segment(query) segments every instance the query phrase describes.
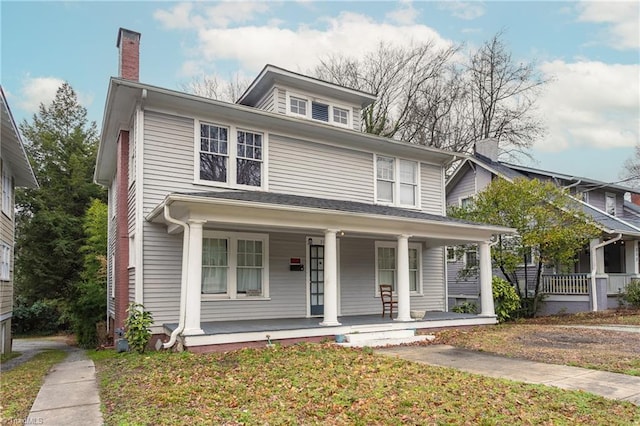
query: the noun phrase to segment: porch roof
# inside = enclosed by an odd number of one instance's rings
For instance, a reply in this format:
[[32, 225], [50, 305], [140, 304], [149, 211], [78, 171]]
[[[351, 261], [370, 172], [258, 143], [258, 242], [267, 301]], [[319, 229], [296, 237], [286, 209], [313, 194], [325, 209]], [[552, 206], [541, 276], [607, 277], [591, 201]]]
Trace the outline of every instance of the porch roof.
[[640, 236], [640, 228], [626, 221], [611, 215], [591, 205], [578, 200], [582, 206], [583, 212], [593, 219], [603, 231], [609, 234], [616, 234], [620, 233], [626, 235], [637, 237]]
[[406, 234], [439, 240], [442, 245], [459, 243], [463, 241], [484, 241], [496, 234], [514, 233], [514, 229], [467, 221], [413, 210], [388, 206], [349, 201], [258, 191], [225, 191], [223, 192], [172, 193], [147, 216], [147, 220], [157, 222], [165, 222], [162, 213], [165, 206], [175, 206], [176, 214], [194, 219], [203, 219], [218, 222], [272, 226], [278, 226], [286, 228], [313, 229], [327, 228], [371, 234]]

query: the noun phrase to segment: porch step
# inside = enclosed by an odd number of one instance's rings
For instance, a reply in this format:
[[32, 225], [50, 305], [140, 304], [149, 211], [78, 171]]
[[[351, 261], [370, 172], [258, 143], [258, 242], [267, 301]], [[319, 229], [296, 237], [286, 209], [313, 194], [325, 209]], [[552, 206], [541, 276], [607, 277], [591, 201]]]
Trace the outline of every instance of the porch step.
[[379, 340], [413, 337], [415, 336], [415, 330], [411, 329], [405, 329], [403, 330], [392, 330], [376, 331], [366, 332], [350, 333], [345, 335], [345, 341], [348, 343], [354, 343], [352, 344], [360, 343], [364, 341]]
[[414, 336], [398, 338], [377, 339], [367, 340], [362, 340], [356, 343], [347, 342], [339, 344], [342, 346], [349, 347], [380, 347], [392, 345], [396, 345], [420, 342], [435, 339], [435, 336], [431, 335], [417, 335], [419, 336]]

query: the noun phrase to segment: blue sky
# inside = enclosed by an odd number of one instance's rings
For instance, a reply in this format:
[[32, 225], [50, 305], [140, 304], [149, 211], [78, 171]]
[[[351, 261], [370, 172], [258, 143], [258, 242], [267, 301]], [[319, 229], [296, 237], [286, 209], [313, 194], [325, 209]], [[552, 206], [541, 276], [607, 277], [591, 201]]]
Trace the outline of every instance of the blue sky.
[[252, 79], [267, 62], [302, 73], [314, 67], [319, 59], [333, 53], [358, 56], [373, 48], [382, 40], [402, 45], [429, 38], [440, 44], [464, 43], [468, 49], [476, 47], [502, 29], [515, 59], [535, 63], [542, 74], [553, 79], [539, 100], [539, 112], [548, 127], [548, 134], [536, 143], [531, 152], [537, 163], [523, 162], [535, 167], [613, 182], [618, 180], [624, 160], [632, 156], [634, 145], [640, 143], [640, 1], [596, 2], [457, 2], [451, 1], [349, 2], [279, 1], [257, 2], [15, 2], [3, 0], [0, 4], [1, 34], [1, 82], [17, 122], [30, 118], [40, 102], [50, 102], [60, 82], [66, 80], [74, 87], [92, 119], [100, 126], [109, 77], [117, 74], [117, 50], [115, 46], [118, 28], [123, 27], [142, 33], [140, 75], [141, 82], [174, 89], [203, 74], [214, 74], [223, 80], [236, 74]]

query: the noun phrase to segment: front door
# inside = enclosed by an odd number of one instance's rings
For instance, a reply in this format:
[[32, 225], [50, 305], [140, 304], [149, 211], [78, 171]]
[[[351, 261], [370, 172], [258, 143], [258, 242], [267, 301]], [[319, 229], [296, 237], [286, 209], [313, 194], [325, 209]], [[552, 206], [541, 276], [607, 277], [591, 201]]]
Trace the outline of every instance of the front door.
[[313, 316], [320, 316], [324, 314], [324, 245], [311, 245], [309, 253], [310, 266], [309, 270], [310, 276], [310, 314]]

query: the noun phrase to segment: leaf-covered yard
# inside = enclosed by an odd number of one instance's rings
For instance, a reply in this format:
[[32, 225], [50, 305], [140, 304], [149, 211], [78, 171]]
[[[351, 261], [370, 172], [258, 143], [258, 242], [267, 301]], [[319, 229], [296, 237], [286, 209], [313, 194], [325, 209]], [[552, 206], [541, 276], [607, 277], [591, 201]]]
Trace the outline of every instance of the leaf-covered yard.
[[630, 424], [640, 421], [640, 409], [630, 404], [609, 400], [583, 393], [493, 379], [469, 374], [450, 369], [433, 367], [375, 354], [369, 350], [340, 348], [330, 344], [303, 344], [285, 348], [248, 349], [228, 353], [203, 355], [167, 353], [104, 355], [94, 354], [101, 383], [101, 394], [107, 424], [310, 424], [594, 424]]
[[[626, 374], [640, 376], [640, 333], [620, 331], [604, 328], [590, 328], [605, 325], [640, 326], [640, 311], [611, 311], [600, 313], [590, 313], [553, 317], [546, 317], [489, 327], [478, 327], [470, 329], [452, 329], [443, 331], [437, 334], [437, 343], [444, 343], [468, 349], [483, 351], [511, 357], [520, 358], [543, 362], [568, 365]], [[578, 327], [582, 325], [589, 328]]]

